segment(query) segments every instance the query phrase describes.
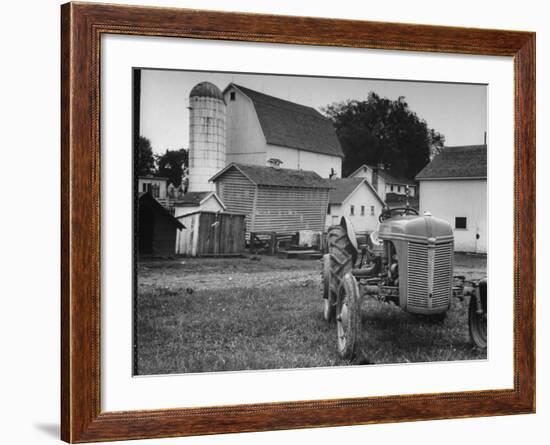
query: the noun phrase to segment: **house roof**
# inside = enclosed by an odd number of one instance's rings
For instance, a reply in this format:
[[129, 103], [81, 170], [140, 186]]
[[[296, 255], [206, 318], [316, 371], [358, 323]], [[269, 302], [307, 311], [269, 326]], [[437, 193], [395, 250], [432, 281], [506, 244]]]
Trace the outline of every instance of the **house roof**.
[[231, 169], [235, 169], [239, 171], [252, 182], [259, 186], [275, 186], [288, 187], [311, 188], [322, 188], [327, 189], [332, 188], [325, 179], [321, 178], [318, 174], [312, 171], [277, 168], [267, 166], [263, 166], [235, 163], [231, 163], [211, 178], [210, 181], [215, 181], [226, 172]]
[[386, 183], [388, 184], [411, 185], [415, 185], [414, 181], [403, 176], [394, 174], [393, 172], [386, 170], [378, 170], [378, 174], [383, 177]]
[[187, 228], [166, 209], [148, 192], [143, 192], [139, 194], [139, 202], [146, 202], [150, 204], [156, 211], [160, 213], [164, 216], [178, 228], [181, 229]]
[[383, 204], [385, 203], [373, 187], [365, 178], [349, 177], [347, 178], [341, 178], [329, 180], [325, 180], [333, 187], [329, 193], [329, 204], [342, 204], [353, 192], [359, 188], [362, 183], [365, 183], [379, 201]]
[[371, 165], [367, 164], [363, 164], [347, 177], [354, 177], [365, 169], [367, 168], [371, 170], [377, 171], [378, 175], [383, 177], [386, 183], [390, 184], [411, 185], [415, 185], [414, 181], [403, 176], [394, 173], [388, 170], [380, 169], [376, 166]]
[[372, 170], [376, 168], [367, 164], [363, 164], [353, 172], [347, 176], [349, 177], [353, 177], [360, 172], [365, 169], [369, 169]]
[[214, 191], [205, 191], [201, 192], [188, 192], [174, 204], [179, 207], [192, 207], [199, 206], [212, 196], [219, 202], [221, 206], [225, 209], [225, 207], [221, 200]]
[[474, 145], [472, 146], [466, 146], [446, 147], [422, 170], [416, 176], [416, 180], [445, 179], [487, 178], [487, 145]]
[[226, 90], [232, 86], [238, 89], [252, 101], [267, 143], [292, 148], [329, 155], [343, 157], [343, 152], [334, 127], [331, 121], [313, 108], [261, 93], [236, 84], [230, 84]]

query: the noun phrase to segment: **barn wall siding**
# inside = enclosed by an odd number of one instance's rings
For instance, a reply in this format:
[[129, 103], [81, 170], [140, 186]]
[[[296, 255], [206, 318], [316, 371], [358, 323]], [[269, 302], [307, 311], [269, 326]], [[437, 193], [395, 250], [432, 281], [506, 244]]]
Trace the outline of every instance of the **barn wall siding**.
[[247, 232], [249, 232], [251, 224], [251, 219], [256, 191], [256, 186], [247, 178], [241, 173], [235, 169], [230, 169], [216, 181], [218, 195], [226, 207], [227, 211], [246, 215], [245, 223]]
[[309, 189], [278, 187], [258, 187], [258, 197], [254, 214], [254, 224], [252, 230], [257, 232], [272, 231], [282, 234], [292, 234], [299, 230], [323, 231], [325, 218], [328, 200], [328, 189]]

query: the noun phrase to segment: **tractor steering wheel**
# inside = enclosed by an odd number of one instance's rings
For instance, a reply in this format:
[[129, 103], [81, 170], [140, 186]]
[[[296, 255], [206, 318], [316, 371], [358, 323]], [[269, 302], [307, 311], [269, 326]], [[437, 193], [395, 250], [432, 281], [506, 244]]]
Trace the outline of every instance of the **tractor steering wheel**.
[[397, 208], [388, 208], [382, 211], [382, 212], [379, 216], [379, 222], [382, 222], [394, 216], [400, 215], [413, 215], [417, 216], [420, 214], [417, 210], [410, 207], [401, 207]]

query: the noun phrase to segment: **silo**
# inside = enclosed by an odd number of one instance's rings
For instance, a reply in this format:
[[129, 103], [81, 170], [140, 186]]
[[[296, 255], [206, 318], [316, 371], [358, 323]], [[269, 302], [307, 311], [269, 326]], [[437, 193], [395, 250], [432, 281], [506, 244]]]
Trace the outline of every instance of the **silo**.
[[226, 105], [222, 93], [217, 86], [209, 82], [201, 82], [191, 90], [189, 107], [190, 111], [189, 164], [189, 186], [188, 191], [215, 191], [215, 185], [207, 181], [225, 166], [225, 143]]

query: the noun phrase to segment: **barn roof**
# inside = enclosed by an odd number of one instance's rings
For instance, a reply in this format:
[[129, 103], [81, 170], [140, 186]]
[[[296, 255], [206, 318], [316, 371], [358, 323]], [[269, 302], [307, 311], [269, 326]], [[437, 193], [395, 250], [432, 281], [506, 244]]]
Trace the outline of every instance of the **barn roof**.
[[214, 191], [205, 191], [201, 192], [188, 192], [174, 204], [179, 207], [192, 207], [201, 205], [205, 201], [212, 196], [218, 201], [223, 208], [225, 207], [221, 200]]
[[211, 178], [210, 181], [215, 181], [229, 170], [234, 169], [238, 170], [252, 182], [259, 186], [273, 186], [288, 187], [311, 188], [318, 188], [331, 189], [330, 184], [316, 173], [312, 171], [287, 169], [264, 166], [252, 165], [236, 163], [231, 163]]
[[230, 84], [226, 89], [233, 86], [247, 96], [253, 103], [263, 132], [267, 143], [292, 148], [329, 155], [343, 157], [343, 152], [334, 127], [331, 121], [313, 108], [261, 93], [236, 84]]
[[153, 209], [161, 214], [165, 217], [179, 229], [185, 229], [186, 227], [167, 210], [148, 192], [139, 193], [139, 202], [146, 202], [150, 204]]
[[357, 190], [362, 183], [365, 183], [379, 201], [383, 204], [385, 203], [369, 182], [365, 178], [351, 177], [346, 178], [342, 178], [326, 180], [333, 188], [330, 190], [329, 197], [329, 204], [341, 204], [356, 190]]
[[447, 179], [456, 179], [483, 178], [487, 178], [487, 145], [475, 145], [471, 146], [465, 146], [447, 147], [439, 154], [422, 170], [416, 176], [416, 180]]

